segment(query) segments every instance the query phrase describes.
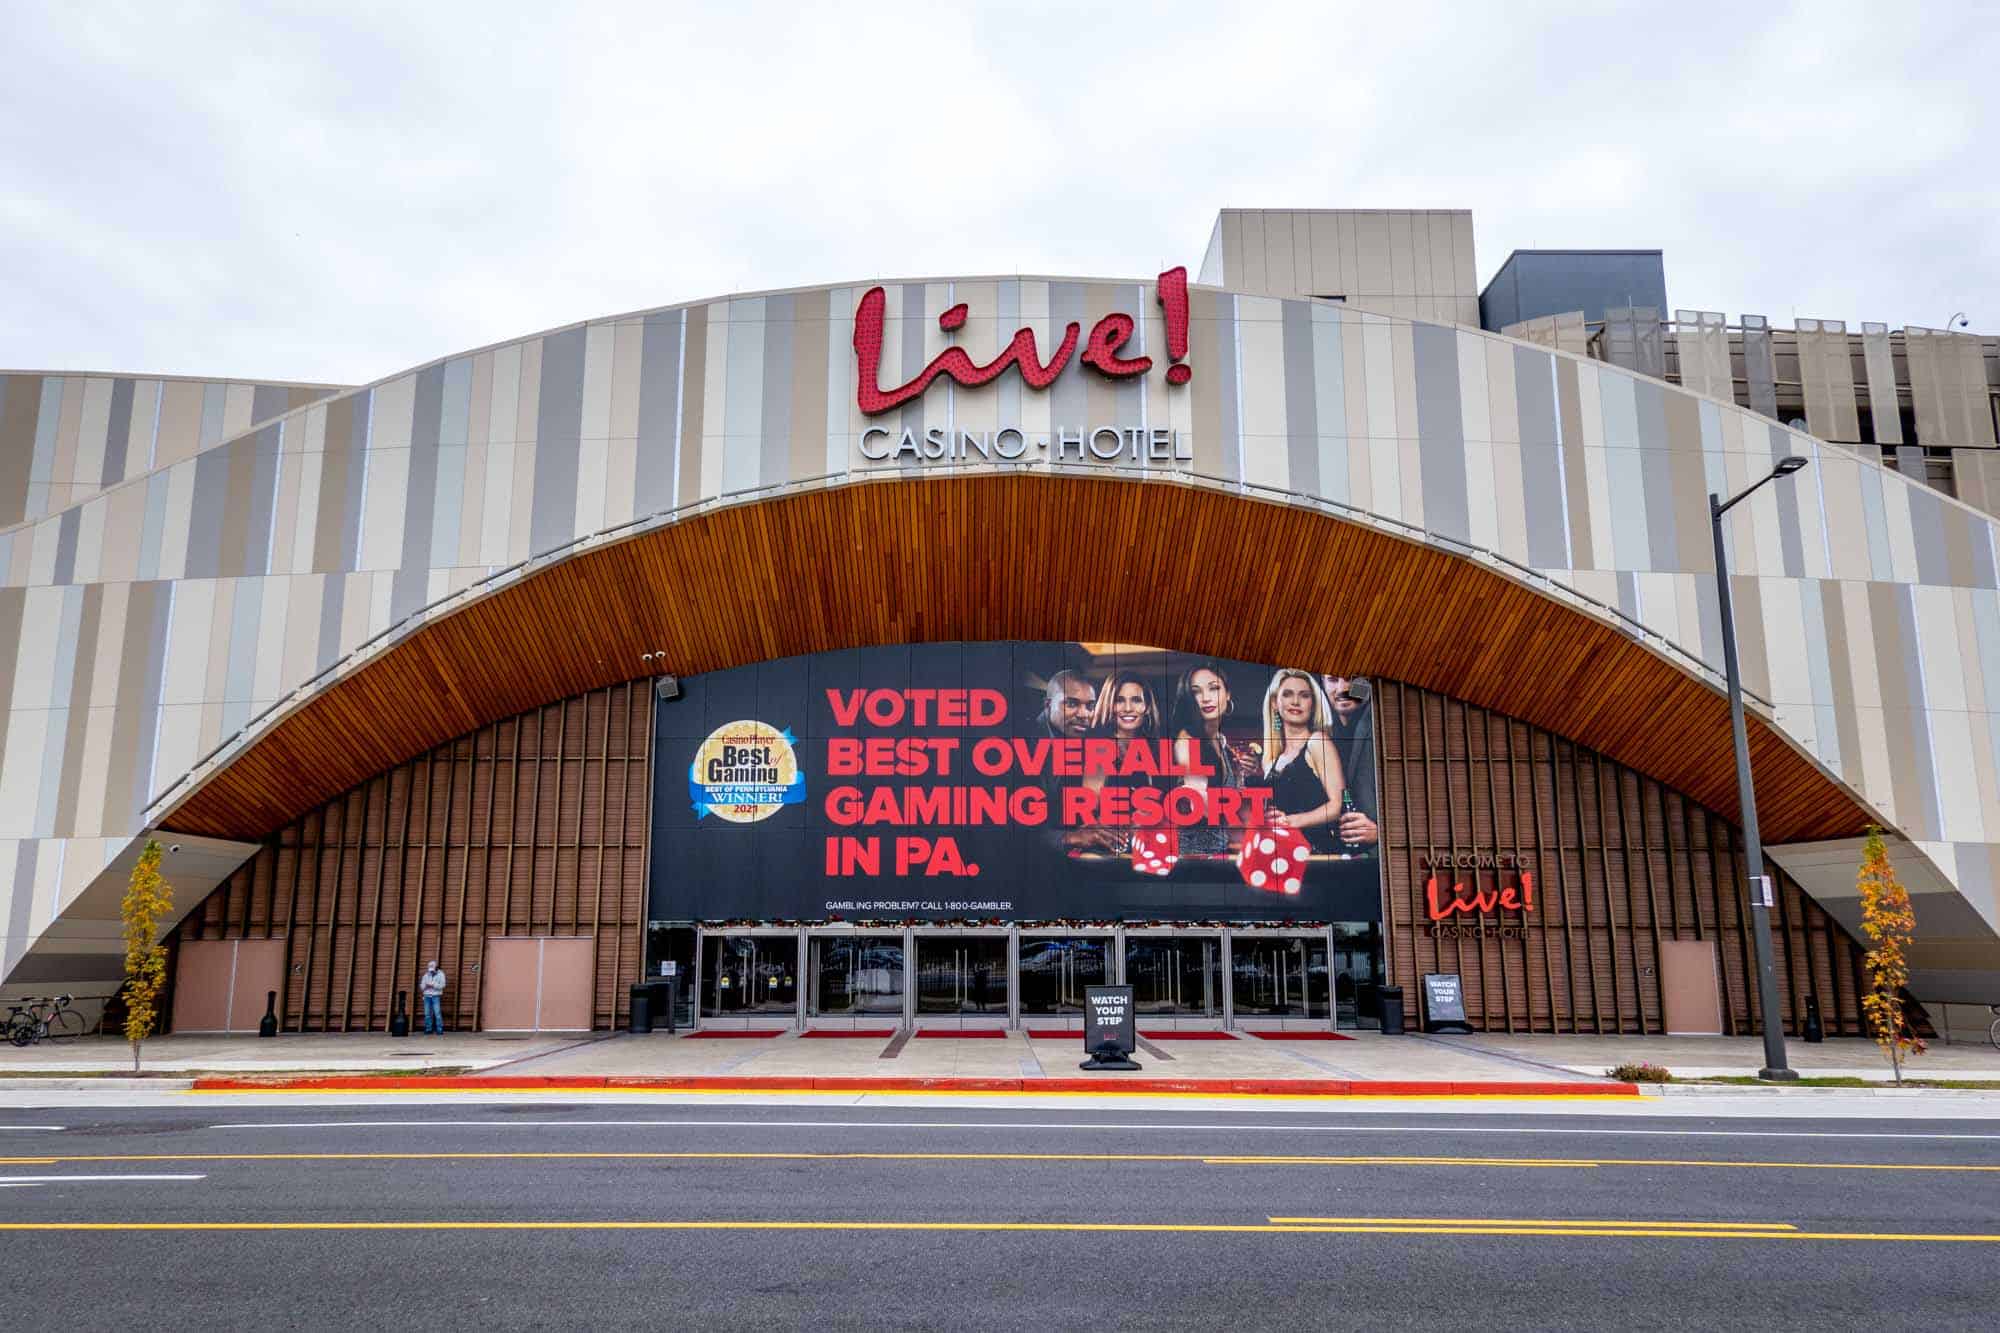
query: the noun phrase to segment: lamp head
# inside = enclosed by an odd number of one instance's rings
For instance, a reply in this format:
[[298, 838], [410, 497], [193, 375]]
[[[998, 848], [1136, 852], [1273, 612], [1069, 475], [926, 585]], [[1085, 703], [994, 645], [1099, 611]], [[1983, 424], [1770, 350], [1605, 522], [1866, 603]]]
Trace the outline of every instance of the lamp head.
[[1773, 475], [1780, 477], [1791, 475], [1808, 466], [1810, 460], [1804, 456], [1796, 455], [1790, 455], [1780, 460], [1775, 467]]

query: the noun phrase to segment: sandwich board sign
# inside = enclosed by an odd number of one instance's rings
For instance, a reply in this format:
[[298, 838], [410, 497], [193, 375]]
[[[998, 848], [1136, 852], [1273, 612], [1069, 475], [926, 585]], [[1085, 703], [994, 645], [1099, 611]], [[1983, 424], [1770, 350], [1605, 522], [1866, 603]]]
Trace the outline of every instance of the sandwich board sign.
[[1465, 1010], [1462, 982], [1459, 974], [1426, 974], [1422, 976], [1423, 1030], [1428, 1033], [1449, 1030], [1472, 1033]]
[[1136, 1049], [1136, 1015], [1133, 986], [1086, 986], [1084, 1041], [1086, 1054], [1091, 1057], [1080, 1066], [1085, 1069], [1137, 1069], [1141, 1067], [1129, 1058]]

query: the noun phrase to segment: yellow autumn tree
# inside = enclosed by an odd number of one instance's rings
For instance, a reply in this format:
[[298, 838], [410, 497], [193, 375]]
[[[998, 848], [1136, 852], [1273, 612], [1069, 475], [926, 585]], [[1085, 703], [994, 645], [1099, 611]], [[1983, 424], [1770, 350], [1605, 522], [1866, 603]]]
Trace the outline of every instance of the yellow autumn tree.
[[126, 1015], [125, 1034], [132, 1047], [135, 1073], [139, 1071], [142, 1040], [153, 1032], [157, 1017], [156, 1006], [165, 981], [167, 950], [159, 940], [159, 924], [171, 909], [172, 891], [160, 873], [161, 849], [157, 841], [149, 839], [132, 873], [120, 908], [126, 950], [124, 963]]
[[1905, 951], [1914, 934], [1915, 920], [1910, 896], [1896, 875], [1878, 826], [1870, 826], [1858, 877], [1863, 931], [1873, 946], [1863, 958], [1870, 987], [1862, 999], [1862, 1008], [1872, 1037], [1891, 1059], [1896, 1082], [1902, 1083], [1902, 1065], [1906, 1055], [1924, 1053], [1926, 1045], [1909, 1024], [1901, 994], [1909, 979]]

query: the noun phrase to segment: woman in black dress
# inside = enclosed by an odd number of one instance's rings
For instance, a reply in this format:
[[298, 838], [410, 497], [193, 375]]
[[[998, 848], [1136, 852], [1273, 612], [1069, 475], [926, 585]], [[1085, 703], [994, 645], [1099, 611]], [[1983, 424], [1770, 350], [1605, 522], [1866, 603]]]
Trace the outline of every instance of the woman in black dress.
[[1332, 712], [1318, 678], [1301, 670], [1281, 669], [1274, 674], [1263, 699], [1265, 736], [1262, 780], [1271, 790], [1271, 823], [1300, 831], [1315, 854], [1332, 854], [1338, 850], [1336, 829], [1340, 819], [1345, 780], [1340, 759], [1327, 731], [1332, 724]]
[[[1183, 673], [1176, 683], [1172, 719], [1175, 761], [1185, 768], [1196, 754], [1202, 757], [1215, 776], [1185, 776], [1181, 785], [1204, 792], [1210, 786], [1240, 789], [1255, 782], [1259, 770], [1253, 746], [1228, 738], [1224, 730], [1225, 720], [1236, 711], [1227, 679], [1218, 663], [1204, 660]], [[1182, 854], [1221, 855], [1228, 852], [1231, 829], [1202, 823], [1181, 829], [1179, 843]]]

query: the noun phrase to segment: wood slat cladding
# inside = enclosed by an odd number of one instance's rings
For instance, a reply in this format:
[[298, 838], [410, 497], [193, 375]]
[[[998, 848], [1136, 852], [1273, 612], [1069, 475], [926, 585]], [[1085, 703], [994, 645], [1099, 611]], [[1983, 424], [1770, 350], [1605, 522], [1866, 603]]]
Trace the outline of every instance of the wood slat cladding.
[[[1390, 977], [1414, 998], [1423, 972], [1456, 972], [1462, 977], [1468, 1015], [1486, 1031], [1558, 1033], [1660, 1033], [1664, 1031], [1659, 959], [1662, 940], [1713, 940], [1721, 969], [1724, 1031], [1735, 1036], [1757, 1032], [1750, 914], [1735, 827], [1699, 802], [1590, 748], [1525, 722], [1419, 688], [1382, 682], [1374, 703], [1385, 867], [1385, 929]], [[1817, 995], [1827, 1033], [1860, 1036], [1861, 947], [1768, 859], [1780, 896], [1772, 917], [1774, 956], [1788, 1032], [1799, 1032], [1807, 994]], [[1505, 937], [1435, 938], [1429, 929], [1425, 887], [1429, 863], [1510, 857], [1535, 875], [1534, 910], [1453, 917], [1454, 922], [1503, 928]]]
[[[857, 483], [729, 508], [581, 554], [431, 624], [306, 703], [164, 818], [174, 831], [260, 838], [414, 755], [546, 701], [604, 688], [641, 673], [641, 653], [660, 651], [684, 675], [825, 649], [914, 641], [1117, 639], [1401, 680], [1510, 713], [1657, 777], [1712, 809], [1734, 799], [1727, 705], [1716, 691], [1632, 638], [1467, 559], [1312, 510], [1198, 487], [1067, 475], [975, 475]], [[1809, 758], [1754, 718], [1751, 733], [1763, 826], [1773, 842], [1856, 835], [1871, 815]]]
[[477, 1028], [481, 995], [477, 971], [488, 936], [581, 935], [596, 939], [594, 1022], [603, 1028], [623, 1022], [628, 989], [643, 964], [654, 694], [644, 681], [585, 692], [484, 726], [361, 782], [287, 825], [180, 923], [175, 939], [284, 938], [288, 984], [278, 1008], [285, 1031], [385, 1030], [396, 990], [415, 992], [419, 971], [435, 955], [450, 976], [445, 1021], [454, 1028]]

